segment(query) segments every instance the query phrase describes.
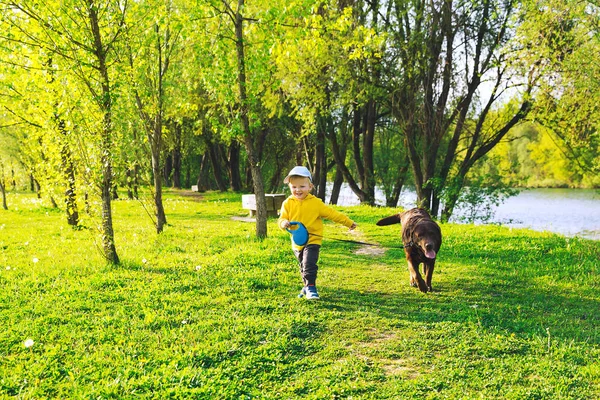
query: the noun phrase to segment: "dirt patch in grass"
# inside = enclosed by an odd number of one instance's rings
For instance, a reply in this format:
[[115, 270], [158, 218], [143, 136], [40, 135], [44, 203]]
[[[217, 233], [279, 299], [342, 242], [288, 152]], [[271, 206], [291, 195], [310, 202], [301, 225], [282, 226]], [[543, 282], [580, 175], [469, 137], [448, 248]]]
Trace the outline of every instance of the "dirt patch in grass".
[[200, 201], [204, 200], [204, 196], [199, 192], [194, 191], [190, 190], [177, 190], [176, 193], [181, 196], [184, 197], [191, 199], [192, 201], [196, 201], [200, 202]]
[[400, 359], [390, 360], [383, 359], [379, 361], [382, 363], [382, 368], [384, 372], [387, 376], [395, 376], [399, 375], [404, 377], [408, 379], [415, 379], [419, 377], [420, 373], [415, 369], [405, 365], [411, 361], [409, 360]]
[[[393, 345], [395, 341], [399, 340], [399, 336], [397, 332], [383, 332], [376, 329], [369, 329], [368, 333], [371, 340], [361, 343], [357, 350], [363, 357], [367, 357], [372, 361], [376, 361], [381, 367], [386, 376], [401, 376], [407, 379], [417, 379], [421, 374], [415, 366], [415, 359], [411, 357], [407, 358], [399, 358], [377, 357], [375, 355], [379, 354], [381, 350]], [[370, 354], [369, 357], [365, 354]]]
[[244, 222], [252, 222], [250, 223], [256, 222], [256, 219], [254, 217], [250, 217], [235, 216], [231, 217], [232, 220]]
[[380, 256], [384, 254], [386, 250], [385, 248], [377, 245], [363, 245], [357, 249], [354, 253], [354, 254], [361, 255], [376, 256]]

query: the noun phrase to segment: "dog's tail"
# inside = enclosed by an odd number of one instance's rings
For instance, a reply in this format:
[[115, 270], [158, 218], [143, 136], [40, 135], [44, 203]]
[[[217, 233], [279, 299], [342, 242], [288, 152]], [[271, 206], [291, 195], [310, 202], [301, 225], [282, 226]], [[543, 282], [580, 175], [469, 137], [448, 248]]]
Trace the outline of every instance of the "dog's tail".
[[385, 226], [394, 224], [401, 223], [400, 214], [396, 214], [391, 216], [384, 218], [380, 220], [376, 223], [378, 226]]

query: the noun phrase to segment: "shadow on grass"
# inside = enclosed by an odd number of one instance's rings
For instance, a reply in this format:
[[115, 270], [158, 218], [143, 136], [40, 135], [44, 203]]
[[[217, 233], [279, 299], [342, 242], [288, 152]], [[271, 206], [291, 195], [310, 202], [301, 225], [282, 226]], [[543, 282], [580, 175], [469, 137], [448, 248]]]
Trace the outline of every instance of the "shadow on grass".
[[[370, 312], [391, 321], [400, 320], [427, 324], [441, 322], [474, 323], [491, 332], [544, 337], [551, 334], [553, 338], [566, 343], [574, 342], [600, 344], [600, 333], [597, 328], [600, 323], [600, 301], [597, 296], [598, 265], [592, 261], [596, 243], [579, 242], [575, 240], [575, 247], [568, 248], [569, 238], [554, 237], [506, 239], [486, 248], [477, 247], [476, 243], [469, 245], [450, 240], [441, 251], [433, 281], [434, 292], [426, 294], [408, 286], [408, 276], [403, 251], [394, 249], [388, 250], [384, 256], [373, 258], [373, 264], [381, 264], [398, 269], [396, 292], [360, 291], [337, 287], [322, 306], [340, 312]], [[350, 246], [336, 246], [331, 252], [334, 257], [349, 257]]]
[[567, 343], [575, 342], [600, 344], [600, 337], [597, 329], [600, 319], [596, 311], [600, 305], [598, 301], [540, 291], [514, 289], [506, 291], [501, 295], [492, 294], [498, 290], [483, 288], [482, 290], [470, 289], [469, 298], [452, 298], [443, 295], [445, 288], [441, 288], [439, 293], [420, 294], [408, 295], [401, 293], [361, 293], [355, 290], [337, 288], [320, 303], [320, 307], [341, 313], [356, 313], [363, 312], [392, 321], [428, 324], [441, 322], [472, 323], [476, 324], [492, 333], [511, 333], [527, 336], [546, 336], [549, 328], [553, 337]]

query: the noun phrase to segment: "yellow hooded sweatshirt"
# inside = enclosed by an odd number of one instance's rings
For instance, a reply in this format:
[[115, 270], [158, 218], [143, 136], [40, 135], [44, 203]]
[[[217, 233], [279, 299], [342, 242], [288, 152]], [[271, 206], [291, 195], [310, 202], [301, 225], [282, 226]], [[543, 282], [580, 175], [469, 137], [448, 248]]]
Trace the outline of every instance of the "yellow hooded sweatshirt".
[[[354, 222], [345, 215], [324, 204], [321, 199], [309, 193], [305, 199], [299, 200], [292, 195], [287, 198], [283, 203], [280, 212], [280, 216], [278, 220], [279, 227], [282, 220], [301, 222], [306, 228], [309, 234], [309, 240], [307, 244], [316, 244], [321, 245], [323, 232], [323, 218], [330, 220], [350, 228]], [[305, 246], [297, 246], [292, 242], [292, 248], [299, 250]]]

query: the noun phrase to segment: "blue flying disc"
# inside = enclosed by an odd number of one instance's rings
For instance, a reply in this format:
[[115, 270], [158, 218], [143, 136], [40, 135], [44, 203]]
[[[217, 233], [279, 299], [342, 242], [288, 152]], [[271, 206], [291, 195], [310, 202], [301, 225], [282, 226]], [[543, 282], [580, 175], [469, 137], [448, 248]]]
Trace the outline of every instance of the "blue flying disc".
[[300, 222], [295, 221], [291, 221], [289, 225], [297, 227], [294, 229], [287, 228], [287, 232], [291, 233], [293, 242], [298, 246], [305, 246], [308, 241], [309, 237], [308, 232], [305, 226]]

